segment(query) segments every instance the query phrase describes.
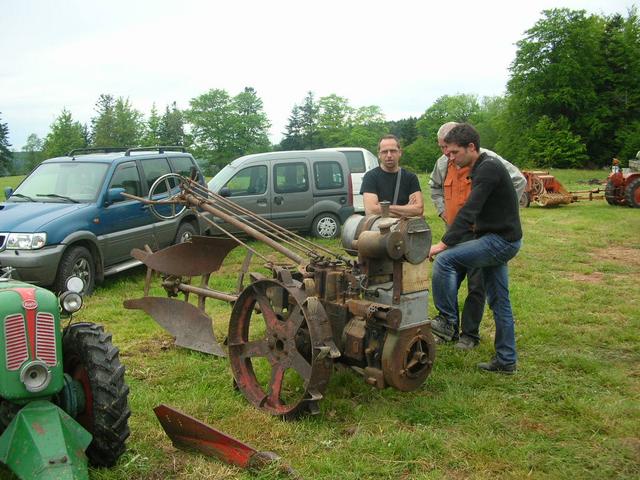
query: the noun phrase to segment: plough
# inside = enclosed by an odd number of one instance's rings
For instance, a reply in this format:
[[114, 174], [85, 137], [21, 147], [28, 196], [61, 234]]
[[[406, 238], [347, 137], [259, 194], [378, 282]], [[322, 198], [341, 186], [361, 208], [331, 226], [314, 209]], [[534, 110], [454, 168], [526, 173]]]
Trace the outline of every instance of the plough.
[[[391, 218], [385, 205], [383, 215], [352, 216], [343, 225], [342, 242], [347, 254], [314, 243], [258, 216], [187, 178], [174, 174], [159, 177], [150, 190], [148, 199], [126, 195], [148, 204], [159, 218], [174, 218], [186, 208], [194, 209], [224, 237], [195, 237], [189, 242], [172, 246], [160, 251], [134, 250], [131, 254], [148, 266], [143, 298], [124, 301], [125, 307], [144, 310], [175, 337], [177, 345], [219, 356], [228, 356], [236, 386], [253, 406], [270, 414], [290, 419], [304, 413], [317, 413], [335, 364], [341, 364], [360, 374], [367, 383], [379, 388], [390, 386], [402, 391], [411, 391], [420, 387], [431, 372], [435, 358], [435, 345], [427, 315], [428, 299], [427, 257], [431, 243], [431, 231], [423, 217]], [[209, 287], [211, 277], [219, 270], [228, 254], [239, 244], [247, 249], [247, 255], [239, 272], [236, 292], [222, 292]], [[213, 323], [206, 310], [207, 299], [233, 304], [226, 339], [219, 341], [214, 334]], [[286, 262], [277, 261], [259, 251], [255, 244], [232, 234], [212, 217], [217, 217], [287, 258]], [[167, 297], [148, 296], [154, 272], [159, 273]], [[249, 272], [253, 256], [262, 259], [269, 273]], [[163, 201], [151, 200], [161, 184], [170, 193]], [[172, 214], [162, 214], [156, 206], [164, 204], [173, 205]]]

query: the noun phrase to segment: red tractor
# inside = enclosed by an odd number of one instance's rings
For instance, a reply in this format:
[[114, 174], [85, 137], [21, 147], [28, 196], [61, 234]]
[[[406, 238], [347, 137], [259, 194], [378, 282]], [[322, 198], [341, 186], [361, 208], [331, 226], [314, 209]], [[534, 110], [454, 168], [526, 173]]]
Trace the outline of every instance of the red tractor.
[[615, 165], [612, 169], [612, 173], [609, 175], [605, 189], [605, 197], [607, 202], [611, 205], [626, 205], [630, 207], [640, 208], [640, 151], [636, 156], [637, 160], [629, 160], [629, 169], [622, 169]]

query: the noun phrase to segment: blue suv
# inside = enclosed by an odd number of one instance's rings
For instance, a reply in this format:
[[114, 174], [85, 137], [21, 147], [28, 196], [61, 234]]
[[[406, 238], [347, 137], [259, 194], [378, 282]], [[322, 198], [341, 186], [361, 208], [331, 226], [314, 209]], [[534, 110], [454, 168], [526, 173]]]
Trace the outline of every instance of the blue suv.
[[[181, 147], [148, 147], [131, 149], [88, 149], [74, 150], [66, 156], [49, 159], [43, 162], [22, 181], [15, 191], [5, 188], [6, 202], [0, 204], [0, 267], [14, 267], [13, 278], [63, 291], [65, 280], [71, 275], [80, 276], [85, 281], [85, 293], [92, 292], [96, 282], [100, 282], [105, 276], [139, 265], [130, 255], [131, 250], [149, 245], [154, 250], [187, 240], [193, 235], [204, 233], [204, 226], [194, 211], [187, 209], [179, 217], [169, 220], [162, 220], [153, 215], [149, 206], [123, 196], [122, 191], [144, 198], [156, 180], [164, 174], [175, 173], [196, 178], [204, 186], [204, 178], [193, 157]], [[175, 186], [175, 177], [158, 184], [153, 196], [155, 200], [166, 198]], [[171, 209], [171, 205], [163, 205], [159, 209]]]

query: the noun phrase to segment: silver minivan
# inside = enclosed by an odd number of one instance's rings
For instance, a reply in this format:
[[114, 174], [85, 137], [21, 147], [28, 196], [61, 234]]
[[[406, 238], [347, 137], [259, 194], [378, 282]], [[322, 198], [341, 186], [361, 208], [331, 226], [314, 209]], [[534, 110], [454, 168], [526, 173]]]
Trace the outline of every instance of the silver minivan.
[[376, 168], [379, 164], [378, 158], [372, 153], [364, 148], [354, 147], [337, 147], [331, 148], [318, 149], [324, 151], [338, 151], [344, 154], [347, 158], [352, 181], [354, 195], [353, 199], [354, 211], [357, 213], [364, 213], [364, 208], [363, 197], [360, 193], [361, 184], [365, 173], [370, 170]]
[[[223, 168], [208, 184], [210, 190], [230, 199], [239, 205], [291, 231], [311, 232], [313, 236], [324, 238], [334, 238], [339, 236], [341, 224], [354, 212], [353, 203], [353, 188], [347, 160], [344, 154], [336, 151], [283, 151], [248, 155], [238, 158]], [[215, 235], [217, 230], [213, 227], [210, 232]], [[225, 229], [231, 226], [223, 225]]]

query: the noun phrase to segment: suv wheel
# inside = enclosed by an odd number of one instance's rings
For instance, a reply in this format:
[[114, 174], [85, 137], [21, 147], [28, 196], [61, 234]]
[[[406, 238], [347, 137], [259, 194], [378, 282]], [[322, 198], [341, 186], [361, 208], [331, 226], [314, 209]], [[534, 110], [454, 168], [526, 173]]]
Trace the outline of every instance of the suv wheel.
[[338, 237], [340, 232], [340, 224], [338, 218], [334, 214], [328, 213], [324, 213], [317, 216], [312, 223], [312, 235], [319, 238], [329, 239]]
[[93, 257], [88, 249], [82, 246], [76, 246], [70, 248], [64, 253], [59, 265], [56, 279], [53, 288], [53, 290], [59, 293], [65, 290], [65, 284], [68, 278], [72, 276], [79, 276], [84, 282], [85, 286], [82, 294], [89, 295], [93, 292], [95, 284], [95, 262]]
[[183, 243], [189, 241], [195, 234], [196, 236], [196, 231], [192, 224], [188, 222], [183, 222], [179, 227], [174, 240], [174, 244]]

